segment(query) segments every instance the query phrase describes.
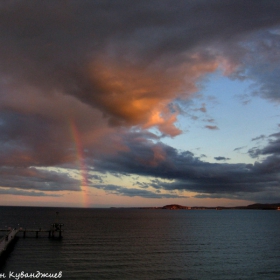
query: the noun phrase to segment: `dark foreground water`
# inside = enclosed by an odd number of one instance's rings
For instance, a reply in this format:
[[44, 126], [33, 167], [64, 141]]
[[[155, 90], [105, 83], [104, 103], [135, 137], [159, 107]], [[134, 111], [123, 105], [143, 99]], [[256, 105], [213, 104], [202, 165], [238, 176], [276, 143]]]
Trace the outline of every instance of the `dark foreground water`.
[[20, 207], [0, 207], [0, 229], [6, 226], [36, 228], [48, 228], [55, 218], [55, 212], [59, 211], [60, 220], [65, 224], [65, 231], [61, 240], [49, 239], [47, 232], [35, 239], [35, 233], [30, 233], [24, 239], [21, 232], [13, 248], [6, 259], [0, 265], [0, 273], [5, 273], [8, 280], [9, 272], [18, 273], [22, 271], [32, 273], [39, 271], [43, 273], [53, 273], [62, 271], [62, 279], [142, 279], [146, 280], [153, 279], [218, 280], [237, 279], [266, 280], [271, 279], [280, 280], [280, 211], [236, 210], [179, 210], [175, 211], [165, 210], [119, 209], [68, 209]]

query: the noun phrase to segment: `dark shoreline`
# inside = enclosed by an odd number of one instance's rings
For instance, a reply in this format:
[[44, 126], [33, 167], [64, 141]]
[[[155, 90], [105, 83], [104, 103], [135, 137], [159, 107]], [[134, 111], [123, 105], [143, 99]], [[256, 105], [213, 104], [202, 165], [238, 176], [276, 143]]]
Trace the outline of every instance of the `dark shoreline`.
[[267, 204], [255, 203], [257, 204], [253, 204], [245, 206], [227, 207], [220, 206], [214, 207], [195, 206], [193, 207], [188, 206], [184, 206], [176, 204], [166, 205], [162, 207], [138, 207], [141, 209], [158, 209], [177, 210], [230, 210], [276, 210], [280, 210], [280, 203], [272, 204]]

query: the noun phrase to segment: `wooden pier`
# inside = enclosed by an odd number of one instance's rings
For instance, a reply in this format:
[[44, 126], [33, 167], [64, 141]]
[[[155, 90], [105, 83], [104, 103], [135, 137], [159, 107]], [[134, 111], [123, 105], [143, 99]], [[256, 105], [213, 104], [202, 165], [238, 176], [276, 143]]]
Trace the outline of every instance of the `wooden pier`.
[[10, 245], [11, 244], [12, 244], [14, 240], [16, 235], [21, 232], [23, 233], [23, 238], [25, 238], [26, 237], [28, 233], [35, 233], [36, 238], [40, 237], [39, 236], [39, 233], [48, 233], [48, 237], [51, 238], [57, 238], [61, 239], [63, 230], [62, 229], [63, 224], [61, 224], [55, 223], [51, 225], [50, 229], [40, 229], [42, 228], [36, 229], [25, 229], [21, 228], [17, 229], [16, 228], [12, 229], [8, 228], [9, 229], [0, 229], [0, 232], [6, 232], [4, 236], [0, 239], [0, 257], [2, 257]]
[[[13, 228], [0, 229], [0, 232], [5, 232], [4, 236], [0, 239], [0, 257], [2, 257], [10, 245], [11, 244], [12, 244], [15, 237], [19, 232], [22, 233], [24, 238], [28, 236], [29, 238], [29, 233], [35, 233], [36, 238], [38, 238], [39, 234], [48, 233], [48, 237], [51, 238], [57, 238], [61, 239], [63, 230], [62, 229], [63, 224], [56, 221], [55, 222], [51, 224], [49, 229], [40, 229], [42, 228], [36, 229], [19, 228], [17, 229], [15, 228], [11, 229]], [[56, 219], [58, 216], [58, 212], [56, 212]]]
[[[3, 239], [0, 239], [0, 256], [5, 252], [9, 245], [13, 242], [15, 237], [19, 231], [19, 229], [11, 229], [6, 235], [1, 238]], [[3, 231], [5, 230], [0, 230]]]

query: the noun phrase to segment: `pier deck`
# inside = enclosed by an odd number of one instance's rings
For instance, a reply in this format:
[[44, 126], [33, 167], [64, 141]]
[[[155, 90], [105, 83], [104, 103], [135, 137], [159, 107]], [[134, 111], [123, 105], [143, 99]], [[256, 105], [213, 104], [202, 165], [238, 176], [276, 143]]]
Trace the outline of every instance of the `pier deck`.
[[[0, 229], [0, 232], [5, 232], [4, 236], [0, 239], [0, 258], [4, 257], [6, 255], [5, 251], [6, 253], [8, 250], [9, 245], [12, 244], [15, 237], [20, 231], [21, 233], [22, 231], [24, 239], [26, 237], [27, 233], [36, 233], [36, 238], [40, 237], [39, 236], [39, 233], [48, 233], [48, 237], [51, 238], [57, 238], [61, 239], [62, 237], [62, 231], [63, 233], [62, 226], [65, 224], [57, 222], [57, 219], [59, 212], [56, 212], [56, 220], [55, 222], [51, 224], [49, 229], [42, 229], [41, 227], [37, 229], [23, 228], [22, 227], [17, 229], [17, 228], [6, 227], [5, 229]], [[0, 273], [0, 277], [1, 279], [1, 275]]]
[[19, 229], [13, 229], [9, 231], [5, 236], [0, 239], [0, 257], [2, 253], [5, 252], [10, 243], [14, 240], [14, 238], [19, 231]]

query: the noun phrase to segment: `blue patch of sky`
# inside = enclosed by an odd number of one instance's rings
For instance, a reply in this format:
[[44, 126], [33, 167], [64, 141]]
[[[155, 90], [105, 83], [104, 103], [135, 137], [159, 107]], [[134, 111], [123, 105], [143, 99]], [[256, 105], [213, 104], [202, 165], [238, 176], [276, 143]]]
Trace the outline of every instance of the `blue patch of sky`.
[[[229, 158], [228, 163], [253, 163], [256, 159], [250, 158], [247, 151], [256, 145], [266, 145], [265, 139], [257, 142], [251, 140], [261, 135], [268, 136], [278, 131], [280, 122], [279, 105], [262, 98], [251, 93], [253, 83], [249, 80], [233, 80], [221, 75], [218, 72], [208, 76], [201, 89], [189, 102], [185, 103], [185, 113], [179, 116], [177, 125], [184, 133], [174, 138], [165, 138], [161, 141], [182, 151], [188, 150], [192, 152], [197, 156], [206, 155], [202, 160], [213, 162], [217, 162], [214, 157], [222, 157]], [[236, 150], [234, 149], [242, 147], [242, 149]]]

